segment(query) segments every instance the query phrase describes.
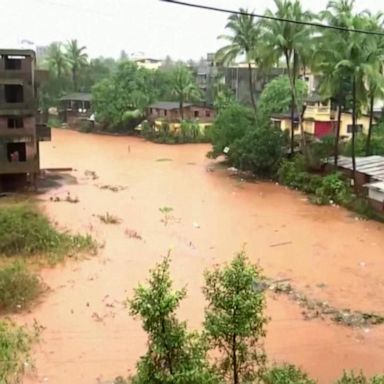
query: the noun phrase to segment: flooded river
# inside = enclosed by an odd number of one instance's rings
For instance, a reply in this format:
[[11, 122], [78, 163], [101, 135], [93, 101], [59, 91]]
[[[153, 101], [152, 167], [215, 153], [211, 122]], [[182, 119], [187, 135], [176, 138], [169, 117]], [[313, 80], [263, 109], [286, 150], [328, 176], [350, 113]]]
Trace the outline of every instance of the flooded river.
[[[259, 262], [268, 277], [290, 279], [291, 283], [311, 297], [325, 301], [336, 307], [384, 313], [384, 225], [357, 220], [353, 214], [337, 207], [316, 207], [307, 202], [305, 196], [272, 183], [245, 183], [214, 167], [214, 162], [204, 157], [210, 145], [192, 145], [170, 146], [152, 144], [136, 138], [97, 136], [62, 130], [53, 130], [53, 142], [41, 144], [42, 168], [72, 167], [77, 183], [69, 182], [42, 195], [42, 208], [60, 227], [91, 234], [103, 247], [96, 256], [42, 271], [42, 277], [51, 289], [41, 304], [30, 313], [18, 317], [18, 321], [31, 324], [35, 318], [44, 328], [41, 343], [34, 348], [36, 375], [25, 378], [24, 383], [86, 384], [109, 382], [118, 375], [128, 375], [145, 349], [146, 339], [139, 322], [130, 317], [125, 304], [134, 287], [148, 276], [148, 271], [168, 250], [172, 250], [172, 273], [177, 287], [186, 286], [189, 293], [180, 310], [180, 317], [187, 320], [191, 328], [199, 329], [203, 316], [204, 302], [201, 291], [203, 271], [213, 265], [227, 261], [245, 245], [249, 258]], [[382, 372], [384, 365], [384, 327], [350, 328], [323, 320], [305, 320], [298, 305], [285, 297], [269, 294], [268, 299], [268, 314], [271, 318], [265, 343], [270, 360], [279, 362], [286, 361], [299, 365], [324, 384], [329, 383], [347, 369], [363, 369], [369, 374]], [[103, 225], [97, 216], [108, 212], [121, 218], [119, 225]], [[161, 222], [162, 216], [159, 207], [172, 207], [173, 220], [166, 226]], [[49, 201], [51, 196], [64, 197], [68, 194], [79, 199], [79, 204]], [[100, 188], [104, 185], [120, 186], [117, 192]]]

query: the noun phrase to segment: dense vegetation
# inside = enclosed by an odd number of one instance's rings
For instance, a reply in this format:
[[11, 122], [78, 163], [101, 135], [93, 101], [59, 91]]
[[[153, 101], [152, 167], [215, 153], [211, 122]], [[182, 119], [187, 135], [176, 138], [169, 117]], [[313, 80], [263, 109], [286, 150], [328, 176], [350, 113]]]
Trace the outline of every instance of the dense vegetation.
[[2, 205], [0, 211], [0, 256], [4, 256], [8, 257], [15, 256], [22, 256], [27, 257], [45, 255], [53, 262], [61, 259], [66, 255], [81, 251], [90, 249], [95, 246], [93, 241], [90, 236], [72, 235], [57, 231], [45, 216], [44, 216], [32, 206], [24, 203]]
[[[288, 364], [277, 365], [269, 363], [263, 347], [263, 340], [266, 334], [265, 326], [267, 321], [265, 314], [265, 291], [268, 285], [259, 267], [250, 263], [243, 250], [229, 264], [205, 273], [205, 283], [203, 290], [206, 301], [205, 315], [202, 333], [189, 331], [187, 323], [179, 320], [177, 314], [181, 301], [186, 297], [186, 289], [174, 290], [170, 272], [170, 260], [169, 255], [151, 271], [146, 285], [139, 285], [129, 303], [131, 315], [141, 318], [143, 330], [148, 334], [147, 352], [137, 363], [135, 375], [127, 379], [120, 377], [115, 380], [116, 384], [138, 384], [157, 383], [182, 384], [186, 383], [195, 384], [207, 383], [216, 384], [313, 384], [317, 383], [298, 367]], [[384, 384], [384, 376], [380, 375], [369, 378], [360, 373], [347, 372], [334, 384]]]

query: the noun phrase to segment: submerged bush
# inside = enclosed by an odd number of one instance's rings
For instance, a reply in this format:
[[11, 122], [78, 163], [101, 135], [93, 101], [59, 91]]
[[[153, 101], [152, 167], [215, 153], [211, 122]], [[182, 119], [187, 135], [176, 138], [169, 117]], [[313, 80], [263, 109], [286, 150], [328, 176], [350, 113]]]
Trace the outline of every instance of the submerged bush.
[[35, 336], [29, 333], [23, 328], [5, 321], [0, 321], [0, 383], [9, 384], [16, 384], [21, 382], [21, 379], [26, 367], [30, 364], [30, 358], [29, 354], [31, 346], [35, 338]]
[[38, 277], [28, 271], [24, 264], [17, 262], [15, 263], [0, 269], [0, 312], [7, 311], [14, 311], [24, 309], [31, 302], [39, 296], [43, 289], [42, 285]]
[[30, 205], [18, 204], [11, 204], [13, 205], [2, 206], [0, 210], [0, 255], [7, 256], [31, 256], [40, 254], [53, 255], [64, 255], [67, 253], [89, 249], [93, 249], [95, 245], [94, 242], [90, 236], [72, 235], [57, 231], [51, 224], [48, 219]]
[[342, 378], [338, 380], [335, 384], [384, 384], [384, 375], [373, 376], [372, 378], [369, 378], [365, 376], [362, 372], [358, 374], [351, 372], [350, 373], [344, 372]]
[[315, 200], [317, 204], [327, 204], [333, 202], [344, 205], [349, 203], [352, 198], [352, 193], [346, 181], [342, 177], [341, 173], [334, 173], [328, 175], [321, 178], [321, 183], [315, 192]]

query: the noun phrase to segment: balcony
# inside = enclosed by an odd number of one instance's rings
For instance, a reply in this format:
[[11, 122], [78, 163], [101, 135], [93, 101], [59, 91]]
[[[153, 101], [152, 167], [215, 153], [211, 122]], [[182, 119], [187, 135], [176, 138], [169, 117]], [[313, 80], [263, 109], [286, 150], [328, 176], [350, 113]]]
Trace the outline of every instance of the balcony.
[[29, 173], [38, 172], [39, 170], [39, 162], [36, 160], [29, 160], [31, 161], [22, 162], [18, 162], [0, 161], [0, 174], [18, 174]]

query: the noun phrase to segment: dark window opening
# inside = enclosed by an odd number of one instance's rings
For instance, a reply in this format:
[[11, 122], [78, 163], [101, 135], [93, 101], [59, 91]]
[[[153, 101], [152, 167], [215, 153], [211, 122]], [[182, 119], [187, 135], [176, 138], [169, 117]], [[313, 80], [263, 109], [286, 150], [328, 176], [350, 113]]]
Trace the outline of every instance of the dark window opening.
[[205, 111], [205, 116], [209, 118], [211, 115], [210, 111], [206, 110], [208, 111]]
[[[355, 126], [355, 133], [361, 133], [363, 130], [363, 125], [361, 124], [359, 124]], [[353, 125], [348, 125], [347, 127], [347, 131], [348, 133], [352, 133], [353, 131]]]
[[10, 162], [26, 162], [26, 143], [8, 143], [7, 146], [7, 157]]
[[8, 128], [13, 129], [18, 128], [22, 128], [24, 127], [23, 120], [22, 118], [8, 118]]
[[150, 114], [153, 114], [153, 110], [154, 109], [150, 108]]
[[22, 59], [19, 58], [5, 57], [5, 69], [8, 70], [21, 70], [22, 66]]
[[24, 98], [23, 97], [23, 89], [22, 85], [6, 84], [5, 86], [4, 84], [5, 97], [5, 101], [8, 103], [22, 103]]
[[199, 117], [199, 111], [194, 111], [194, 116], [195, 118]]
[[293, 127], [295, 131], [299, 129], [299, 124], [296, 122], [294, 122], [293, 125]]
[[84, 108], [87, 110], [91, 109], [90, 108], [90, 102], [88, 101], [84, 101]]
[[169, 111], [165, 110], [164, 111], [164, 116], [167, 116], [168, 113], [167, 112]]

